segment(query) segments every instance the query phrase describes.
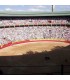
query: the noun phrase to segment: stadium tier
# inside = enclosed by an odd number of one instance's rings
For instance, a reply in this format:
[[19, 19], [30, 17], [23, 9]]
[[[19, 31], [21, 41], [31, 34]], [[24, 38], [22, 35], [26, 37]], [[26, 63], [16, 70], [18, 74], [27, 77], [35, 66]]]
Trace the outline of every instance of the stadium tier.
[[17, 19], [18, 20], [14, 19], [15, 20], [10, 19], [8, 20], [0, 20], [0, 26], [2, 27], [7, 26], [11, 26], [9, 27], [14, 26], [18, 26], [16, 25], [20, 26], [24, 26], [22, 25], [27, 26], [25, 25], [31, 26], [35, 25], [39, 26], [44, 25], [69, 25], [69, 21], [67, 19], [65, 20], [66, 19], [61, 20], [57, 19], [21, 19], [23, 20]]
[[8, 43], [17, 41], [28, 40], [36, 39], [34, 40], [39, 39], [46, 39], [59, 40], [70, 41], [70, 12], [66, 12], [62, 13], [63, 12], [57, 13], [42, 13], [44, 12], [40, 13], [16, 13], [12, 12], [14, 13], [10, 12], [0, 12], [0, 45], [8, 44]]

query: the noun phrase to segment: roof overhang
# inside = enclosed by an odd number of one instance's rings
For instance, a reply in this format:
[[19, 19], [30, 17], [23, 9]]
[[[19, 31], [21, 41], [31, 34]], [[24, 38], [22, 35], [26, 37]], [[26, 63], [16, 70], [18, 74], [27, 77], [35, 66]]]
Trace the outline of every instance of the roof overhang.
[[22, 16], [20, 17], [25, 16], [70, 16], [70, 11], [68, 12], [27, 12], [19, 11], [21, 12], [17, 11], [0, 11], [0, 16], [10, 16], [10, 17], [14, 16], [18, 17], [16, 16]]

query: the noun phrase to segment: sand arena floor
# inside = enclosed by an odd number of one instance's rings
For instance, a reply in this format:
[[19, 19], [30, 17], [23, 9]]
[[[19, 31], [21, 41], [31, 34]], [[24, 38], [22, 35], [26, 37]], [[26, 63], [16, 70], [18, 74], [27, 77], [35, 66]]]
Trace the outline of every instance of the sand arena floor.
[[0, 50], [0, 56], [8, 56], [21, 55], [26, 54], [26, 52], [31, 51], [35, 52], [35, 51], [39, 52], [43, 51], [47, 50], [45, 51], [50, 51], [54, 48], [58, 46], [60, 46], [61, 48], [61, 46], [65, 47], [69, 45], [69, 43], [59, 42], [51, 42], [47, 41], [45, 42], [41, 41], [39, 42], [33, 42], [25, 43], [14, 45], [1, 49]]

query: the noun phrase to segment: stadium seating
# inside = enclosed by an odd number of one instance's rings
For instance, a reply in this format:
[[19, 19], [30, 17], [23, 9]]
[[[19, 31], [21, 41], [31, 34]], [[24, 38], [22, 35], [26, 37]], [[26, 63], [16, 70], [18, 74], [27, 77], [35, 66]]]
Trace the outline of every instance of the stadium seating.
[[64, 19], [64, 20], [50, 19], [52, 20], [48, 19], [20, 19], [22, 20], [17, 19], [15, 20], [1, 20], [0, 22], [0, 26], [10, 26], [23, 25], [37, 25], [50, 24], [64, 24], [68, 23], [68, 21]]
[[[10, 19], [12, 20], [1, 20], [0, 22], [0, 26], [13, 26], [18, 25], [18, 27], [15, 27], [11, 28], [12, 27], [4, 28], [0, 28], [0, 44], [4, 46], [3, 47], [8, 45], [5, 44], [11, 45], [10, 42], [20, 41], [23, 40], [38, 39], [49, 39], [47, 38], [52, 39], [63, 39], [67, 41], [70, 41], [70, 27], [64, 26], [44, 26], [43, 25], [44, 24], [52, 24], [50, 23], [55, 24], [56, 23], [61, 24], [65, 23], [66, 25], [67, 21], [68, 20], [58, 20], [54, 19], [56, 20], [51, 19], [53, 20], [47, 19], [48, 20], [44, 19], [23, 19], [19, 20], [19, 19], [14, 20]], [[21, 25], [41, 25], [43, 26], [38, 26], [30, 26], [26, 27], [26, 26], [19, 27]]]

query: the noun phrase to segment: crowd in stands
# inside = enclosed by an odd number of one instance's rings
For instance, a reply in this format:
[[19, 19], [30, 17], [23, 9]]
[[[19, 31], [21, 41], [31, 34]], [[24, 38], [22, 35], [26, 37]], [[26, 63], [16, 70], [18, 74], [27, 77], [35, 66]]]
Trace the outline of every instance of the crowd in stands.
[[70, 27], [62, 26], [30, 26], [28, 27], [20, 27], [6, 28], [0, 28], [0, 44], [5, 44], [11, 42], [23, 40], [37, 39], [44, 39], [51, 38], [49, 39], [53, 38], [60, 39], [70, 40]]
[[68, 23], [68, 20], [64, 19], [63, 20], [57, 19], [50, 19], [52, 20], [48, 19], [18, 19], [12, 20], [14, 19], [10, 19], [8, 20], [0, 20], [0, 26], [9, 26], [22, 25], [41, 25], [45, 24], [43, 25], [50, 24], [64, 24]]

